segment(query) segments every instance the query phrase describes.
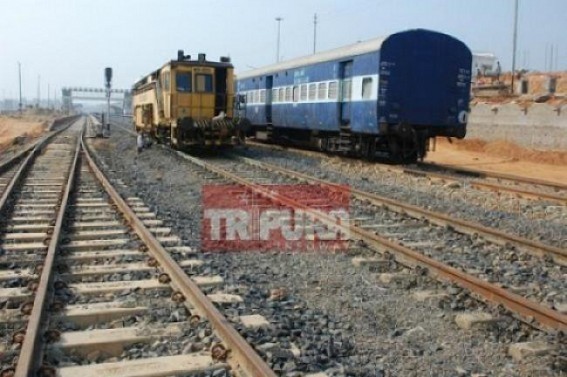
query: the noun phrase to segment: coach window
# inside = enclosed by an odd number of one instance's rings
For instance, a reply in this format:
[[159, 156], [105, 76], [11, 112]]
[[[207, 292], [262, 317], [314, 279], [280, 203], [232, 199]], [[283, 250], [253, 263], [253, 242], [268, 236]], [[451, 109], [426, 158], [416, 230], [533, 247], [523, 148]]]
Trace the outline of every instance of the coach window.
[[300, 95], [300, 101], [307, 101], [307, 86], [306, 84], [302, 84], [300, 88], [301, 88]]
[[298, 102], [299, 100], [299, 86], [294, 86], [293, 89], [293, 102]]
[[285, 99], [286, 97], [286, 102], [292, 102], [293, 99], [292, 94], [292, 89], [291, 87], [287, 87], [286, 90]]
[[192, 86], [191, 73], [186, 73], [188, 72], [183, 73], [179, 72], [176, 75], [176, 90], [179, 92], [186, 92], [188, 93], [192, 91]]
[[285, 100], [285, 92], [284, 88], [280, 88], [279, 91], [279, 96], [280, 102], [284, 102]]
[[371, 77], [364, 77], [362, 81], [362, 91], [361, 96], [362, 94], [362, 99], [370, 99], [372, 96], [372, 81], [373, 81]]
[[208, 74], [197, 74], [196, 77], [196, 91], [199, 92], [205, 92], [209, 93], [213, 91], [213, 82], [212, 75]]
[[266, 90], [260, 90], [260, 97], [259, 102], [261, 103], [265, 103], [266, 101]]
[[319, 100], [323, 100], [326, 99], [327, 93], [326, 94], [327, 88], [327, 84], [325, 83], [319, 83], [318, 86], [318, 98]]
[[328, 98], [329, 99], [337, 99], [338, 89], [338, 83], [337, 81], [333, 81], [329, 83]]
[[170, 89], [170, 72], [165, 72], [162, 77], [163, 77], [163, 86], [165, 91], [169, 91]]
[[272, 92], [272, 102], [277, 103], [275, 102], [279, 102], [278, 91], [278, 89], [273, 89]]
[[310, 101], [312, 101], [316, 99], [317, 93], [316, 84], [314, 83], [309, 85], [309, 92], [308, 96]]

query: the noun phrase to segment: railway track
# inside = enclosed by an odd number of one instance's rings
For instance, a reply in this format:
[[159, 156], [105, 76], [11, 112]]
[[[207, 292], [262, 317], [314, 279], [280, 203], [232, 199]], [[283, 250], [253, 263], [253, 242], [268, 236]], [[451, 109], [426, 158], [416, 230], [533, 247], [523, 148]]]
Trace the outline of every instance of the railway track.
[[[565, 329], [567, 319], [564, 310], [566, 297], [559, 296], [557, 305], [561, 311], [555, 310], [545, 302], [546, 294], [555, 294], [557, 289], [564, 291], [564, 269], [567, 264], [567, 251], [562, 249], [507, 234], [500, 231], [406, 204], [353, 188], [350, 193], [357, 199], [353, 223], [346, 229], [359, 240], [381, 252], [391, 252], [401, 264], [424, 270], [437, 277], [454, 282], [489, 301], [502, 305], [530, 322], [534, 319], [542, 325], [557, 329]], [[242, 157], [211, 162], [178, 152], [179, 156], [225, 179], [241, 184], [262, 195], [296, 208], [309, 209], [292, 198], [301, 197], [301, 193], [292, 193], [287, 197], [275, 198], [259, 185], [265, 184], [306, 182], [317, 185], [334, 186], [338, 185], [278, 166]], [[545, 259], [557, 263], [557, 268], [551, 267], [551, 274], [544, 272], [546, 282], [540, 282], [543, 288], [537, 284], [534, 293], [534, 284], [525, 278], [541, 272], [537, 269], [546, 268]], [[468, 236], [463, 240], [466, 246], [456, 252], [466, 256], [460, 261], [453, 260], [451, 243], [464, 235]], [[520, 270], [516, 274], [504, 271], [492, 271], [492, 265], [519, 262]], [[382, 207], [402, 215], [377, 220], [376, 214]], [[446, 238], [445, 246], [434, 248], [431, 239]], [[510, 245], [539, 257], [534, 259], [510, 249]], [[379, 235], [389, 228], [391, 237], [383, 237]], [[436, 225], [437, 230], [424, 232], [431, 224]], [[502, 281], [502, 273], [513, 276], [506, 281]], [[506, 246], [508, 250], [498, 250], [494, 244]], [[443, 231], [447, 231], [454, 236], [442, 236]], [[486, 261], [479, 261], [478, 256], [486, 257]], [[408, 223], [408, 215], [414, 219]], [[368, 211], [369, 204], [375, 208]], [[416, 235], [408, 235], [412, 230]], [[477, 240], [479, 235], [485, 240]], [[479, 271], [479, 266], [487, 268]], [[443, 252], [444, 248], [451, 252]]]
[[[400, 173], [448, 182], [464, 183], [470, 187], [480, 190], [508, 194], [532, 200], [545, 201], [552, 203], [563, 205], [567, 204], [567, 196], [557, 193], [567, 190], [567, 185], [563, 185], [538, 179], [534, 179], [506, 174], [501, 174], [453, 166], [427, 163], [419, 163], [416, 168], [406, 166], [371, 164], [386, 172]], [[317, 158], [322, 158], [322, 153], [294, 148], [282, 147], [247, 140], [247, 145], [257, 148], [272, 150], [282, 150]], [[354, 160], [347, 157], [339, 157], [347, 161], [364, 162], [358, 159]]]
[[[393, 211], [400, 213], [407, 214], [417, 219], [424, 218], [431, 222], [440, 226], [451, 227], [458, 231], [471, 236], [478, 235], [503, 246], [512, 245], [521, 249], [526, 250], [540, 257], [553, 259], [557, 263], [561, 265], [567, 266], [567, 251], [561, 248], [513, 235], [508, 234], [497, 229], [490, 228], [477, 223], [455, 218], [448, 215], [398, 201], [379, 195], [354, 188], [350, 188], [353, 196], [359, 199], [373, 204], [379, 206], [384, 206]], [[303, 173], [284, 168], [280, 166], [243, 157], [236, 157], [240, 160], [247, 164], [255, 166], [267, 171], [271, 171], [291, 177], [295, 179], [315, 184], [336, 185], [336, 183], [326, 180], [315, 178]]]
[[[402, 322], [407, 309], [416, 314], [419, 310], [420, 304], [413, 301], [414, 299], [419, 301], [423, 300], [423, 307], [431, 305], [430, 312], [437, 318], [455, 319], [456, 324], [460, 327], [459, 320], [470, 316], [474, 317], [479, 310], [483, 311], [482, 317], [489, 312], [487, 323], [494, 323], [489, 329], [482, 327], [483, 331], [469, 333], [465, 338], [474, 339], [472, 343], [482, 345], [488, 336], [492, 341], [507, 349], [509, 344], [524, 340], [538, 340], [541, 347], [545, 343], [550, 342], [546, 347], [561, 349], [564, 341], [561, 337], [557, 338], [553, 330], [551, 335], [534, 329], [533, 327], [541, 328], [540, 318], [530, 317], [526, 318], [525, 315], [517, 315], [516, 311], [505, 310], [500, 306], [486, 306], [481, 301], [499, 302], [500, 298], [487, 291], [492, 296], [487, 299], [480, 294], [473, 292], [470, 296], [471, 288], [459, 289], [452, 284], [455, 280], [448, 278], [440, 278], [441, 283], [422, 274], [438, 277], [428, 268], [422, 268], [412, 260], [406, 261], [394, 251], [385, 247], [364, 241], [354, 241], [362, 239], [358, 237], [353, 237], [353, 243], [347, 256], [342, 253], [334, 255], [315, 255], [302, 257], [298, 254], [294, 256], [286, 254], [279, 257], [279, 253], [269, 253], [269, 259], [258, 257], [262, 261], [256, 261], [255, 253], [249, 256], [255, 261], [248, 264], [246, 256], [231, 258], [227, 255], [228, 259], [235, 261], [236, 266], [237, 281], [241, 281], [242, 268], [239, 264], [249, 265], [253, 269], [248, 272], [251, 276], [242, 280], [247, 281], [253, 281], [258, 271], [261, 277], [264, 267], [264, 263], [274, 263], [274, 269], [279, 270], [284, 266], [294, 266], [292, 269], [294, 276], [289, 278], [295, 282], [274, 281], [277, 286], [297, 285], [301, 287], [305, 284], [311, 284], [311, 279], [315, 278], [315, 287], [311, 287], [309, 291], [315, 288], [313, 295], [317, 297], [317, 291], [329, 283], [329, 289], [322, 288], [329, 297], [337, 295], [334, 299], [328, 298], [318, 303], [318, 307], [333, 308], [337, 304], [344, 308], [344, 312], [349, 314], [341, 320], [345, 323], [350, 323], [353, 315], [360, 316], [360, 323], [364, 323], [358, 331], [362, 330], [364, 334], [374, 334], [374, 326], [382, 327], [387, 323], [381, 314], [390, 312], [389, 307], [379, 304], [385, 300], [396, 307], [400, 308], [400, 313], [393, 315], [399, 327]], [[133, 149], [135, 144], [132, 138], [123, 138], [123, 134], [115, 133], [114, 139], [108, 143], [94, 144], [104, 160], [108, 163], [109, 174], [119, 181], [123, 178], [131, 185], [132, 189], [124, 189], [124, 193], [146, 196], [154, 208], [160, 208], [169, 217], [168, 224], [183, 234], [196, 245], [200, 244], [194, 233], [182, 230], [189, 224], [199, 224], [199, 216], [192, 212], [200, 213], [197, 205], [184, 203], [187, 197], [198, 197], [197, 193], [202, 189], [196, 186], [209, 183], [216, 184], [236, 183], [231, 177], [216, 173], [199, 163], [184, 164], [180, 161], [188, 156], [174, 152], [167, 148], [151, 148], [137, 156]], [[540, 273], [548, 273], [547, 269], [553, 270], [559, 268], [551, 264], [529, 256], [526, 260], [524, 253], [517, 253], [514, 249], [506, 247], [501, 249], [493, 244], [492, 248], [482, 248], [483, 253], [491, 253], [497, 255], [506, 255], [511, 258], [510, 263], [503, 258], [496, 267], [497, 270], [504, 264], [511, 264], [518, 255], [520, 259], [515, 265], [522, 265], [526, 268], [519, 274], [524, 276], [523, 283], [538, 282]], [[198, 159], [205, 163], [224, 165], [226, 160], [226, 170], [241, 178], [247, 178], [251, 182], [268, 184], [273, 183], [288, 183], [292, 181], [289, 177], [281, 176], [272, 172], [260, 172], [255, 168], [236, 160]], [[549, 308], [551, 302], [544, 302], [532, 292], [525, 291], [526, 286], [507, 286], [515, 278], [505, 271], [497, 271], [503, 273], [497, 281], [492, 281], [485, 276], [478, 276], [479, 271], [470, 270], [466, 268], [464, 272], [477, 277], [481, 280], [487, 282], [489, 287], [495, 286], [503, 291], [511, 291], [517, 293], [517, 297], [530, 299], [535, 305]], [[476, 243], [482, 244], [484, 240], [471, 237], [457, 238], [445, 240], [445, 231], [440, 227], [436, 227], [438, 232], [433, 235], [429, 234], [428, 241], [448, 241], [447, 256], [452, 252], [457, 258], [461, 254], [456, 247], [468, 247], [472, 249], [466, 252], [471, 258], [468, 263], [485, 267], [484, 261], [480, 260], [477, 265], [476, 255], [469, 252], [476, 250]], [[391, 238], [390, 230], [395, 233], [406, 232], [405, 225], [414, 226], [408, 222], [409, 218], [385, 216], [386, 224], [374, 223], [368, 219], [363, 219], [364, 215], [357, 219], [355, 212], [353, 221], [363, 228], [367, 228], [372, 232], [379, 230], [387, 230], [379, 233]], [[375, 208], [367, 203], [360, 204], [354, 199], [354, 210], [366, 209], [382, 213], [382, 208]], [[337, 273], [331, 277], [323, 273], [317, 277], [303, 270], [322, 267], [328, 273]], [[396, 303], [387, 298], [389, 294], [396, 294], [402, 297], [407, 296], [410, 301], [404, 304]], [[362, 296], [358, 296], [359, 287], [354, 292], [350, 292], [348, 286], [356, 280], [355, 286], [368, 286], [372, 293], [363, 290]], [[366, 303], [365, 294], [380, 298], [369, 303], [361, 313], [359, 299]], [[416, 245], [409, 245], [418, 240], [412, 239], [402, 239], [402, 243], [415, 251], [420, 251]], [[124, 154], [122, 159], [116, 160], [108, 149], [108, 145]], [[459, 265], [459, 260], [455, 259], [446, 263], [462, 272], [464, 267]], [[351, 270], [345, 274], [340, 273], [345, 264], [358, 266], [356, 271]], [[564, 357], [552, 352], [552, 363], [559, 365]], [[226, 265], [224, 257], [219, 256], [220, 265], [231, 270], [235, 267], [232, 262]], [[177, 167], [163, 175], [161, 173], [165, 165]], [[520, 316], [529, 326], [519, 323], [511, 318]], [[389, 332], [379, 336], [384, 338], [388, 345], [391, 341]], [[558, 293], [546, 288], [545, 293], [551, 293], [550, 298]], [[353, 302], [343, 295], [354, 293]], [[416, 326], [416, 322], [406, 323], [407, 329]], [[430, 319], [424, 314], [421, 318], [429, 324]], [[436, 333], [437, 329], [426, 329], [430, 334]], [[331, 264], [325, 267], [318, 266], [326, 261]], [[226, 277], [228, 281], [235, 281], [229, 273]], [[383, 355], [384, 345], [379, 348], [378, 353]], [[178, 194], [171, 192], [171, 197], [166, 194], [169, 190], [175, 190]], [[380, 307], [373, 317], [372, 308]], [[532, 262], [537, 268], [541, 263], [541, 269], [532, 269]], [[293, 197], [301, 199], [301, 191]], [[538, 360], [549, 360], [542, 356], [537, 356]], [[366, 353], [364, 344], [359, 352]], [[555, 312], [566, 309], [558, 306]], [[457, 329], [450, 329], [451, 337]], [[505, 333], [509, 340], [505, 340], [501, 336]], [[503, 348], [490, 354], [497, 355]], [[130, 167], [134, 163], [134, 171], [130, 172]], [[489, 358], [483, 357], [483, 363], [487, 362]], [[395, 370], [394, 366], [390, 366], [386, 369]], [[440, 307], [445, 313], [438, 313]], [[521, 310], [521, 302], [516, 309]], [[309, 300], [314, 296], [308, 293]], [[126, 129], [128, 133], [133, 134], [131, 130]], [[447, 261], [440, 259], [441, 264]], [[396, 259], [403, 264], [395, 263]], [[462, 344], [456, 347], [462, 349]], [[464, 288], [464, 284], [457, 284]], [[477, 301], [474, 297], [482, 299]], [[376, 323], [377, 317], [381, 319]], [[395, 346], [397, 351], [400, 346]], [[561, 284], [561, 276], [558, 283]], [[355, 334], [347, 334], [351, 337]], [[522, 343], [517, 347], [523, 347]], [[468, 347], [474, 348], [473, 344]], [[295, 267], [298, 262], [300, 266]], [[553, 327], [544, 325], [542, 327]], [[453, 359], [455, 355], [448, 358]], [[560, 288], [559, 293], [564, 289]], [[287, 260], [292, 257], [292, 261]]]
[[200, 275], [199, 268], [203, 262], [162, 224], [139, 198], [131, 197], [124, 200], [99, 169], [82, 141], [84, 117], [58, 135], [26, 162], [3, 210], [5, 215], [1, 228], [2, 252], [0, 259], [0, 292], [2, 331], [1, 376], [84, 376], [163, 376], [208, 373], [259, 376], [276, 375], [213, 304], [238, 299], [230, 295], [214, 294], [222, 280], [218, 277]]
[[[541, 325], [562, 330], [567, 328], [567, 316], [541, 302], [544, 297], [557, 289], [565, 291], [564, 272], [562, 267], [550, 268], [543, 286], [548, 286], [540, 291], [543, 295], [535, 300], [526, 298], [533, 295], [526, 277], [532, 274], [531, 268], [546, 266], [542, 260], [519, 255], [509, 249], [508, 253], [512, 261], [520, 259], [519, 264], [524, 266], [519, 274], [510, 276], [506, 279], [497, 272], [492, 273], [491, 265], [507, 263], [505, 254], [486, 241], [476, 242], [468, 236], [463, 241], [466, 246], [460, 249], [450, 246], [461, 238], [452, 228], [452, 219], [446, 219], [443, 227], [432, 227], [428, 222], [410, 221], [406, 218], [380, 215], [381, 210], [380, 206], [369, 207], [370, 203], [366, 197], [351, 204], [352, 220], [350, 224], [341, 226], [345, 232], [350, 232], [354, 240], [358, 240], [382, 254], [390, 255], [401, 264], [424, 271], [435, 277], [453, 282], [487, 300], [502, 305], [526, 320], [534, 319]], [[301, 201], [302, 193], [290, 191], [289, 194], [273, 194], [264, 184], [284, 184], [298, 182], [282, 176], [283, 170], [273, 167], [266, 167], [254, 160], [246, 160], [246, 164], [231, 159], [207, 161], [178, 152], [181, 157], [209, 171], [243, 186], [254, 192], [280, 204], [309, 212], [324, 223], [330, 223], [331, 219], [319, 214]], [[306, 176], [299, 176], [302, 181], [314, 182]], [[560, 250], [559, 256], [562, 263], [565, 252]], [[461, 259], [455, 258], [459, 253], [465, 256]], [[502, 261], [493, 258], [502, 254]], [[440, 246], [438, 240], [443, 240], [444, 245]], [[483, 266], [489, 268], [482, 270], [477, 270]], [[353, 191], [355, 197], [360, 193]], [[284, 172], [289, 176], [292, 172]], [[483, 261], [480, 256], [487, 259]]]

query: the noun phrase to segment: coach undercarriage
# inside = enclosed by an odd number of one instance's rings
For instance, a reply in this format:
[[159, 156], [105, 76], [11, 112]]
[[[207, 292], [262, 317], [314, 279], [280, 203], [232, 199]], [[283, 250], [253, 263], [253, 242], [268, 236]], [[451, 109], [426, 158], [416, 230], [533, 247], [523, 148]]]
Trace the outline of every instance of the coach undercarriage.
[[334, 153], [373, 160], [378, 159], [387, 160], [394, 163], [412, 163], [424, 158], [428, 150], [430, 138], [426, 131], [416, 130], [410, 127], [404, 127], [405, 132], [389, 133], [380, 135], [356, 133], [350, 131], [347, 127], [343, 127], [340, 132], [316, 131], [274, 127], [267, 127], [262, 130], [256, 129], [255, 137], [258, 139], [277, 144], [295, 145], [330, 153]]

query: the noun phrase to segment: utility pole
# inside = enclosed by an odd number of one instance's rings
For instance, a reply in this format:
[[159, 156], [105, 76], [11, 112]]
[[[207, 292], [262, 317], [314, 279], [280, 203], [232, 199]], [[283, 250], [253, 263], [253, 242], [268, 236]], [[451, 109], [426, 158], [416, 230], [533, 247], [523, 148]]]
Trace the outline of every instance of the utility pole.
[[555, 50], [555, 44], [554, 46], [552, 43], [551, 48], [549, 51], [549, 72], [553, 71], [553, 53]]
[[317, 32], [317, 13], [315, 13], [314, 16], [314, 30], [313, 47], [313, 54], [317, 53], [316, 52], [316, 48]]
[[276, 58], [276, 62], [279, 62], [280, 58], [280, 45], [281, 27], [281, 21], [284, 19], [281, 17], [276, 17], [275, 20], [276, 20], [278, 24], [277, 39], [277, 45]]
[[22, 63], [18, 62], [19, 81], [19, 109], [20, 117], [22, 114], [22, 95], [21, 76], [21, 64]]
[[514, 94], [514, 82], [515, 74], [516, 60], [517, 38], [517, 34], [518, 12], [518, 0], [515, 0], [514, 26], [513, 39], [513, 46], [512, 67], [511, 89], [511, 94]]
[[50, 106], [50, 83], [48, 83], [47, 86], [47, 107], [49, 110]]
[[41, 107], [40, 106], [40, 81], [41, 77], [42, 76], [38, 75], [37, 93], [37, 108]]

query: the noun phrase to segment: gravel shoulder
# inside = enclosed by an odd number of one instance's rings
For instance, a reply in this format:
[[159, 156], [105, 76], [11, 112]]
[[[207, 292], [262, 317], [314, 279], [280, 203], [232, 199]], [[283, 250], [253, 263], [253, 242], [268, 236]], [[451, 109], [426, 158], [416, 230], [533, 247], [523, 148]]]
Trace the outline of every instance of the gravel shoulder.
[[[454, 316], [464, 311], [489, 310], [499, 316], [497, 309], [488, 309], [458, 289], [434, 282], [424, 277], [414, 276], [406, 283], [399, 285], [384, 284], [377, 279], [377, 270], [352, 266], [353, 255], [370, 255], [367, 250], [354, 247], [347, 253], [330, 254], [269, 252], [213, 253], [202, 255], [209, 263], [210, 272], [223, 275], [229, 292], [238, 292], [241, 287], [250, 287], [242, 292], [245, 298], [244, 307], [229, 308], [229, 313], [254, 311], [267, 317], [275, 330], [267, 332], [252, 332], [241, 329], [249, 339], [264, 338], [265, 343], [276, 342], [284, 349], [292, 342], [302, 350], [299, 357], [271, 350], [260, 351], [280, 368], [282, 375], [299, 376], [308, 372], [324, 371], [331, 376], [501, 376], [561, 376], [566, 367], [556, 355], [531, 359], [518, 362], [507, 356], [507, 348], [512, 342], [532, 340], [548, 340], [557, 344], [559, 338], [535, 331], [505, 316], [503, 321], [484, 329], [462, 330], [455, 325]], [[207, 182], [192, 166], [172, 153], [155, 146], [136, 155], [134, 137], [115, 129], [110, 139], [90, 141], [108, 167], [107, 172], [111, 178], [121, 178], [128, 187], [123, 193], [139, 196], [191, 246], [199, 248], [201, 207], [200, 200], [202, 184]], [[448, 293], [445, 299], [420, 302], [415, 297], [415, 292], [433, 290]], [[283, 300], [269, 300], [270, 293], [275, 289], [284, 289], [287, 293]], [[392, 266], [392, 270], [399, 270], [400, 266]]]

